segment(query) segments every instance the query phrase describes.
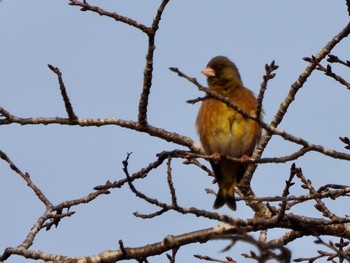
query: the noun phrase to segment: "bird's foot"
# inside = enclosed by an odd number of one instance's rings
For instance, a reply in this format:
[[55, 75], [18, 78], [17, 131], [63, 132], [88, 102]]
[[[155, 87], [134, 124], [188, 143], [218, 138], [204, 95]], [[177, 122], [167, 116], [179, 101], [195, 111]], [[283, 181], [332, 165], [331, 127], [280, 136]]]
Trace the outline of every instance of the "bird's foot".
[[244, 155], [242, 156], [240, 161], [242, 162], [240, 163], [248, 163], [253, 162], [253, 160], [250, 156], [246, 155]]
[[216, 164], [221, 160], [223, 155], [222, 155], [219, 153], [214, 153], [210, 155], [210, 158], [213, 163]]

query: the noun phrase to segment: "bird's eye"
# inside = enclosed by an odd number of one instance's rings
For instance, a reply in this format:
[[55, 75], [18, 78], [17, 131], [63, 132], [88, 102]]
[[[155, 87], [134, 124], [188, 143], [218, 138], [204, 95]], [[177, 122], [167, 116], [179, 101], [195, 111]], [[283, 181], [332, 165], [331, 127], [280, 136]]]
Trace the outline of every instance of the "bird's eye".
[[218, 71], [220, 71], [222, 69], [222, 65], [217, 65], [215, 70]]

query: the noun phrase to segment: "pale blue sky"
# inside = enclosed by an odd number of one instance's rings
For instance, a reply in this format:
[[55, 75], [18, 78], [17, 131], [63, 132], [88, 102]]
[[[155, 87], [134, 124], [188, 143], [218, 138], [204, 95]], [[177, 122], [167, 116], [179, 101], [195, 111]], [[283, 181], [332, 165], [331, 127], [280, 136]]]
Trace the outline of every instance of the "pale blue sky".
[[[165, 10], [156, 39], [153, 86], [151, 91], [148, 117], [150, 124], [197, 139], [194, 123], [199, 105], [189, 105], [185, 101], [203, 95], [191, 84], [168, 70], [169, 66], [174, 66], [205, 84], [205, 78], [200, 73], [212, 56], [225, 54], [238, 65], [244, 84], [257, 94], [264, 72], [264, 65], [274, 60], [280, 66], [275, 79], [270, 82], [264, 103], [265, 121], [270, 121], [291, 85], [308, 64], [301, 58], [315, 54], [336, 34], [345, 26], [349, 19], [344, 1], [311, 0], [285, 1], [260, 0], [240, 1], [179, 0], [170, 2]], [[21, 117], [42, 117], [66, 116], [56, 77], [48, 68], [47, 64], [59, 67], [76, 113], [79, 117], [94, 118], [116, 117], [136, 121], [139, 96], [141, 91], [147, 39], [143, 33], [126, 25], [68, 5], [68, 1], [34, 1], [4, 0], [0, 2], [0, 106]], [[8, 154], [19, 168], [26, 171], [52, 202], [57, 203], [86, 195], [97, 185], [124, 178], [121, 163], [127, 152], [132, 152], [129, 170], [134, 173], [155, 159], [156, 153], [181, 147], [149, 136], [117, 127], [88, 128], [52, 126], [28, 126], [10, 125], [1, 127], [0, 149]], [[134, 247], [158, 241], [170, 234], [175, 235], [216, 225], [217, 222], [169, 213], [153, 220], [142, 220], [134, 217], [131, 212], [152, 213], [155, 209], [135, 197], [125, 186], [86, 205], [71, 209], [77, 214], [61, 221], [59, 227], [39, 234], [32, 248], [64, 255], [92, 255], [107, 249], [116, 249], [121, 238], [126, 246]], [[306, 86], [300, 91], [281, 125], [287, 132], [340, 151], [343, 147], [337, 136], [349, 136], [349, 95], [346, 89], [319, 72], [315, 72]], [[20, 244], [36, 220], [45, 211], [43, 206], [21, 178], [12, 172], [4, 162], [0, 160], [0, 196], [2, 211], [0, 227], [0, 250]], [[188, 207], [193, 206], [211, 210], [213, 198], [204, 192], [204, 188], [216, 189], [209, 178], [196, 168], [183, 166], [181, 160], [174, 160], [173, 175], [180, 204]], [[309, 154], [296, 162], [317, 187], [327, 183], [350, 184], [349, 163], [327, 159], [319, 154]], [[258, 196], [280, 195], [289, 174], [290, 163], [275, 165], [260, 165], [253, 180], [253, 188]], [[151, 23], [160, 1], [115, 1], [88, 1], [147, 24]], [[206, 244], [184, 247], [179, 251], [178, 262], [198, 262], [191, 255], [202, 254], [222, 259], [225, 255], [240, 259], [239, 253], [248, 252], [248, 247], [239, 245], [227, 253], [216, 254], [226, 243], [210, 242]], [[162, 166], [145, 180], [135, 183], [139, 189], [163, 201], [169, 200], [166, 184], [166, 167]], [[292, 152], [296, 147], [277, 138], [272, 140], [263, 156], [268, 157], [284, 155]], [[296, 256], [308, 256], [311, 252], [309, 247], [297, 242], [289, 246]], [[333, 52], [343, 59], [349, 59], [349, 40], [345, 39]], [[251, 216], [250, 210], [240, 202], [234, 216], [243, 217]], [[350, 72], [337, 65], [334, 69], [346, 78]], [[309, 216], [317, 216], [310, 205], [303, 207]], [[164, 254], [149, 262], [168, 262]], [[335, 206], [333, 212], [344, 215], [343, 207]], [[295, 186], [293, 194], [304, 193]], [[7, 262], [19, 262], [19, 258], [13, 257]], [[232, 213], [225, 208], [219, 212]]]

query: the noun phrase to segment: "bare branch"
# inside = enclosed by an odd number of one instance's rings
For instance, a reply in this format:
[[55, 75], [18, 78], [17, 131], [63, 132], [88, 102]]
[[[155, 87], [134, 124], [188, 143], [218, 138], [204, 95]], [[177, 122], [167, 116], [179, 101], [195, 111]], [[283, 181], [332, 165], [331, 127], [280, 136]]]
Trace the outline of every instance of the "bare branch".
[[0, 115], [6, 118], [7, 119], [11, 119], [12, 115], [7, 111], [3, 108], [1, 106], [0, 109]]
[[52, 207], [52, 203], [51, 203], [40, 189], [34, 184], [30, 178], [30, 175], [27, 173], [22, 172], [12, 161], [3, 151], [0, 151], [0, 158], [2, 159], [9, 164], [10, 168], [23, 178], [29, 187], [33, 190], [35, 194], [44, 205], [48, 208]]
[[112, 18], [116, 21], [122, 22], [139, 29], [143, 32], [147, 34], [148, 38], [148, 50], [146, 56], [146, 65], [144, 71], [144, 76], [143, 87], [140, 98], [139, 102], [138, 119], [138, 123], [139, 129], [146, 129], [148, 125], [147, 118], [147, 114], [148, 100], [152, 84], [153, 70], [153, 63], [154, 65], [153, 57], [155, 48], [155, 37], [158, 30], [160, 21], [165, 8], [169, 0], [163, 0], [160, 5], [154, 18], [151, 27], [148, 27], [130, 18], [122, 16], [114, 12], [109, 12], [102, 9], [96, 6], [92, 6], [85, 1], [70, 0], [70, 5], [82, 7], [81, 11], [91, 11], [97, 13], [102, 16], [106, 16]]
[[259, 123], [260, 123], [260, 119], [256, 116], [251, 115], [246, 112], [234, 103], [232, 102], [227, 98], [203, 86], [194, 78], [188, 76], [182, 72], [177, 68], [173, 67], [168, 68], [174, 72], [178, 74], [178, 76], [185, 78], [196, 86], [197, 86], [198, 90], [203, 91], [207, 94], [207, 98], [213, 98], [218, 100], [224, 103], [246, 118], [254, 120]]
[[[284, 198], [286, 198], [289, 194], [289, 190], [294, 184], [292, 181], [296, 173], [295, 163], [293, 163], [290, 170], [290, 174], [289, 178], [286, 182], [286, 185], [283, 191], [282, 196]], [[280, 208], [277, 215], [277, 221], [280, 221], [283, 217], [286, 211], [287, 207], [287, 201], [284, 200], [280, 205]]]
[[155, 39], [156, 33], [159, 27], [159, 23], [164, 10], [169, 0], [163, 0], [158, 8], [157, 13], [153, 21], [152, 26], [147, 34], [148, 36], [148, 50], [146, 56], [146, 65], [144, 71], [144, 76], [143, 87], [140, 98], [139, 102], [138, 113], [138, 123], [140, 127], [144, 129], [148, 126], [147, 117], [147, 112], [148, 102], [150, 91], [152, 85], [153, 71], [153, 67], [154, 61], [153, 59], [155, 47]]
[[263, 81], [260, 88], [258, 97], [257, 98], [258, 103], [256, 111], [256, 116], [260, 119], [262, 119], [260, 115], [263, 113], [262, 106], [263, 97], [267, 87], [268, 81], [274, 78], [275, 77], [275, 73], [271, 73], [276, 70], [277, 70], [279, 66], [277, 65], [275, 65], [275, 61], [274, 60], [269, 64], [271, 65], [266, 64], [265, 67], [266, 74], [263, 77]]
[[347, 10], [350, 17], [350, 0], [346, 0]]
[[350, 150], [350, 139], [347, 137], [339, 137], [340, 140], [345, 144], [347, 145], [343, 147], [346, 148], [344, 149]]
[[[8, 117], [5, 119], [0, 119], [0, 125], [4, 125], [16, 123], [23, 125], [36, 125], [41, 124], [45, 125], [54, 124], [75, 126], [86, 127], [98, 127], [110, 125], [115, 125], [137, 131], [146, 133], [152, 136], [158, 137], [166, 141], [171, 142], [187, 147], [195, 152], [200, 152], [201, 150], [200, 146], [196, 144], [192, 139], [186, 136], [178, 134], [174, 132], [170, 132], [160, 128], [149, 125], [145, 128], [140, 127], [137, 122], [130, 121], [124, 120], [117, 118], [111, 118], [87, 119], [79, 118], [75, 121], [71, 121], [70, 119], [57, 117], [53, 118], [46, 118], [42, 117], [32, 118], [23, 118], [8, 114]], [[2, 108], [0, 108], [1, 113]]]
[[350, 67], [350, 61], [348, 60], [344, 61], [340, 59], [337, 56], [330, 54], [329, 53], [327, 61], [331, 63], [338, 63], [344, 65], [348, 67]]
[[198, 259], [212, 262], [227, 263], [237, 263], [236, 261], [230, 258], [229, 260], [227, 257], [227, 260], [221, 260], [212, 258], [212, 257], [200, 255], [194, 255], [194, 257]]
[[348, 251], [344, 251], [343, 248], [347, 246], [348, 246], [349, 242], [344, 242], [342, 237], [340, 241], [341, 242], [334, 245], [331, 241], [328, 243], [325, 242], [319, 237], [318, 236], [315, 242], [317, 244], [323, 245], [330, 249], [334, 251], [334, 253], [327, 252], [320, 250], [317, 251], [319, 255], [317, 256], [310, 257], [306, 258], [298, 258], [293, 261], [298, 262], [305, 262], [303, 261], [313, 262], [317, 260], [317, 259], [321, 259], [324, 258], [325, 260], [335, 262], [334, 259], [338, 258], [340, 262], [344, 262], [344, 260], [350, 261], [350, 256]]
[[[323, 216], [330, 218], [332, 220], [337, 220], [338, 217], [332, 213], [330, 211], [323, 202], [319, 198], [315, 198], [315, 200], [317, 204], [315, 205], [316, 209], [322, 212]], [[303, 174], [301, 168], [295, 168], [295, 172], [297, 176], [302, 182], [303, 183], [302, 188], [307, 189], [309, 190], [310, 194], [315, 194], [316, 192], [311, 183], [311, 181], [306, 179]]]
[[[278, 110], [269, 126], [272, 128], [276, 128], [280, 123], [283, 119], [289, 107], [294, 100], [297, 93], [302, 87], [316, 67], [313, 63], [310, 63], [304, 71], [292, 85], [290, 89], [288, 94], [281, 104]], [[341, 32], [340, 32], [322, 48], [316, 56], [315, 56], [319, 62], [324, 59], [326, 55], [330, 53], [331, 51], [339, 42], [350, 34], [350, 24], [349, 22]], [[272, 136], [272, 132], [266, 132], [261, 139], [258, 146], [254, 151], [252, 157], [254, 159], [259, 159], [261, 156]], [[242, 180], [242, 185], [250, 186], [249, 183], [256, 168], [255, 164], [249, 164], [246, 173]], [[250, 191], [247, 186], [246, 188], [242, 190], [248, 194]]]
[[72, 122], [77, 121], [78, 117], [75, 114], [73, 110], [73, 108], [70, 102], [69, 96], [68, 95], [62, 78], [62, 74], [59, 69], [59, 68], [51, 66], [53, 65], [48, 65], [49, 68], [57, 75], [61, 92], [62, 97], [65, 105], [65, 108], [69, 118]]
[[171, 159], [172, 158], [168, 157], [167, 168], [167, 181], [170, 192], [172, 203], [173, 206], [177, 206], [177, 201], [176, 192], [173, 183], [171, 171], [172, 170], [171, 165]]
[[151, 29], [144, 25], [130, 18], [120, 15], [115, 12], [108, 12], [97, 6], [93, 6], [89, 4], [85, 1], [70, 0], [70, 1], [69, 5], [74, 6], [78, 6], [83, 7], [79, 10], [84, 11], [90, 11], [99, 14], [100, 16], [104, 16], [109, 17], [115, 20], [115, 21], [124, 23], [138, 29], [147, 34], [148, 34]]
[[340, 76], [334, 73], [332, 70], [331, 66], [328, 64], [326, 67], [326, 68], [320, 64], [314, 56], [310, 57], [312, 58], [307, 57], [303, 58], [304, 60], [309, 62], [314, 63], [317, 65], [316, 69], [320, 71], [324, 72], [324, 74], [330, 77], [331, 77], [338, 82], [343, 85], [348, 89], [350, 89], [350, 83], [348, 82]]

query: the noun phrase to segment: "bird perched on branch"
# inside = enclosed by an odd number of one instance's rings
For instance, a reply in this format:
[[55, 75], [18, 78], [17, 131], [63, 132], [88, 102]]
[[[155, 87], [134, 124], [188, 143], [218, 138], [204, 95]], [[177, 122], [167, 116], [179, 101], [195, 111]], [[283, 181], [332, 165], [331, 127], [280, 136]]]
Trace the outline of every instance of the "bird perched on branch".
[[[219, 154], [237, 158], [243, 158], [251, 155], [260, 137], [261, 131], [260, 125], [255, 121], [251, 119], [245, 118], [239, 113], [226, 105], [225, 103], [213, 98], [210, 98], [203, 101], [197, 116], [196, 124], [201, 143], [206, 154]], [[257, 100], [252, 91], [244, 87], [237, 68], [235, 64], [226, 57], [222, 56], [217, 56], [210, 60], [206, 68], [201, 72], [207, 77], [208, 89], [227, 98], [245, 112], [251, 115], [255, 115], [257, 106]], [[225, 204], [233, 210], [236, 210], [236, 204], [234, 194], [236, 183], [243, 177], [247, 165], [224, 158], [220, 158], [217, 162], [211, 161], [212, 168], [219, 187], [219, 190], [213, 206], [216, 210]]]

